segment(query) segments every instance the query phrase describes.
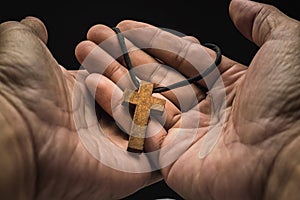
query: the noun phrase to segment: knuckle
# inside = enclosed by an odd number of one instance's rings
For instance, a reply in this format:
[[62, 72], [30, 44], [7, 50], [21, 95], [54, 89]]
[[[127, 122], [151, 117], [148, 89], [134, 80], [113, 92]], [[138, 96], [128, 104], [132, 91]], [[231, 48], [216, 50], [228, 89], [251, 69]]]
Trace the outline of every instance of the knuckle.
[[113, 62], [112, 62], [108, 68], [104, 73], [104, 74], [106, 77], [111, 78], [116, 72], [120, 70], [122, 66], [117, 62], [115, 61]]
[[175, 61], [177, 64], [177, 69], [179, 69], [183, 66], [186, 61], [187, 57], [189, 51], [193, 50], [193, 48], [191, 48], [193, 43], [191, 42], [180, 40], [181, 44], [179, 49], [178, 50], [178, 51], [175, 56]]

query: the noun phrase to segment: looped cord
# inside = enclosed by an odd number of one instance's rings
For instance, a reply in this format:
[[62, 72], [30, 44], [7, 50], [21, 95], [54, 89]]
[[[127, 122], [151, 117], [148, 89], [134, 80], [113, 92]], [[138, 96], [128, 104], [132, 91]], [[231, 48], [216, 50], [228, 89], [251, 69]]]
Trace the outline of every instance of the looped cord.
[[[198, 81], [202, 79], [208, 75], [221, 63], [222, 57], [221, 49], [216, 45], [211, 43], [204, 43], [206, 44], [202, 44], [202, 45], [215, 51], [216, 53], [216, 58], [214, 62], [202, 73], [194, 77], [189, 78], [186, 80], [181, 81], [164, 87], [157, 87], [153, 89], [153, 93], [159, 93], [168, 91], [177, 88], [185, 86]], [[133, 70], [131, 70], [133, 67], [128, 52], [125, 42], [125, 39], [123, 35], [120, 30], [116, 27], [112, 27], [112, 29], [117, 35], [117, 36], [124, 59], [127, 68], [128, 68], [130, 76], [132, 80], [132, 81], [137, 88], [139, 88], [140, 84]]]

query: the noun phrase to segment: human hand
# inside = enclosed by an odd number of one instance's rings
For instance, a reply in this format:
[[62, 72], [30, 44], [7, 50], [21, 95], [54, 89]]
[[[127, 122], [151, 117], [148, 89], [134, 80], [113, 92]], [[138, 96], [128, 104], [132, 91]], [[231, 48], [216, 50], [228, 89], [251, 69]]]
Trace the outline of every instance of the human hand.
[[[89, 98], [90, 94], [82, 81], [87, 74], [84, 70], [74, 71], [67, 71], [57, 63], [47, 48], [47, 31], [44, 25], [38, 18], [29, 17], [19, 22], [14, 21], [2, 23], [0, 27], [0, 115], [1, 132], [0, 141], [0, 190], [1, 198], [8, 199], [119, 199], [128, 195], [160, 178], [155, 172], [134, 174], [118, 171], [107, 166], [95, 159], [86, 149], [79, 138], [78, 130], [83, 135], [89, 135], [101, 133], [100, 129], [96, 125], [98, 121], [94, 113], [89, 111], [95, 109]], [[113, 121], [104, 114], [102, 110], [97, 110], [101, 126], [110, 134], [119, 135]], [[105, 149], [101, 146], [97, 146], [95, 150], [100, 154], [108, 154], [112, 160], [116, 159], [109, 149]], [[117, 143], [122, 142], [122, 138], [117, 138]]]
[[[157, 138], [146, 144], [146, 150], [151, 151], [169, 145], [180, 126], [182, 132], [188, 135], [192, 128], [196, 133], [191, 144], [188, 136], [189, 148], [182, 152], [172, 164], [163, 167], [161, 171], [168, 185], [185, 198], [190, 199], [289, 199], [297, 198], [297, 189], [299, 185], [299, 174], [296, 170], [300, 160], [297, 150], [299, 143], [299, 121], [300, 103], [296, 100], [299, 95], [299, 69], [300, 65], [299, 22], [289, 18], [275, 8], [271, 6], [243, 0], [232, 0], [230, 7], [230, 13], [234, 23], [241, 33], [260, 47], [249, 67], [244, 66], [223, 56], [222, 63], [218, 66], [220, 77], [216, 71], [204, 80], [199, 82], [200, 88], [192, 86], [191, 90], [198, 98], [199, 102], [194, 105], [193, 98], [190, 102], [190, 107], [180, 108], [178, 100], [185, 96], [184, 105], [188, 105], [189, 97], [193, 95], [187, 90], [178, 92], [175, 99], [173, 92], [164, 93], [159, 97], [167, 99], [164, 129], [157, 134]], [[205, 57], [201, 46], [195, 43], [194, 39], [180, 38], [148, 24], [131, 21], [123, 21], [116, 26], [126, 35], [130, 58], [134, 66], [139, 66], [148, 63], [147, 68], [143, 68], [143, 74], [137, 70], [137, 74], [143, 79], [163, 85], [178, 81], [178, 76], [158, 63], [157, 59], [168, 65], [173, 67], [188, 77], [194, 76], [196, 71], [203, 71], [208, 64], [200, 59]], [[115, 102], [114, 97], [121, 98], [121, 90], [130, 86], [126, 70], [122, 65], [124, 65], [116, 38], [110, 39], [114, 34], [109, 28], [99, 24], [89, 30], [88, 39], [93, 42], [82, 42], [78, 49], [85, 50], [85, 56], [98, 44], [108, 40], [108, 45], [100, 45], [106, 52], [99, 50], [97, 57], [107, 57], [118, 58], [118, 62], [114, 62], [105, 72], [105, 63], [99, 62], [98, 68], [91, 66], [84, 66], [93, 74], [87, 77], [87, 85], [93, 91], [97, 87], [96, 95], [102, 92], [103, 98], [97, 102], [110, 114], [114, 115], [110, 105], [104, 102]], [[217, 130], [221, 130], [219, 138], [212, 151], [199, 158], [199, 153], [205, 144], [205, 136]], [[173, 153], [185, 146], [186, 140], [183, 139], [168, 150]], [[166, 152], [160, 155], [159, 162], [164, 162], [165, 156], [170, 154]], [[213, 57], [215, 53], [206, 48], [207, 53]], [[204, 87], [209, 90], [206, 94], [200, 90]], [[192, 121], [194, 120], [198, 123], [196, 129]], [[149, 126], [151, 128], [155, 122], [150, 121]], [[94, 73], [103, 73], [106, 78]], [[144, 52], [133, 46], [144, 48]], [[284, 178], [287, 174], [292, 175], [288, 178]], [[147, 134], [153, 134], [150, 129]], [[202, 66], [196, 70], [195, 66]]]

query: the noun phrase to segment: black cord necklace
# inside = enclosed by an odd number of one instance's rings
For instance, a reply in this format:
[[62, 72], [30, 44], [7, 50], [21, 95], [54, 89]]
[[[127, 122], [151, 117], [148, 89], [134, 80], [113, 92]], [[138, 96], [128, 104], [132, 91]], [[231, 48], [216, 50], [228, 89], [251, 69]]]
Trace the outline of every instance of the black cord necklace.
[[114, 27], [113, 29], [117, 35], [119, 42], [124, 58], [126, 66], [129, 70], [130, 76], [134, 84], [138, 89], [138, 91], [133, 91], [126, 89], [123, 94], [123, 103], [128, 103], [132, 104], [136, 106], [134, 113], [133, 118], [127, 150], [134, 152], [142, 152], [144, 147], [144, 140], [146, 132], [148, 121], [150, 115], [150, 111], [154, 110], [160, 113], [164, 111], [166, 100], [158, 98], [152, 96], [152, 93], [159, 93], [171, 90], [180, 87], [182, 87], [202, 79], [213, 71], [221, 61], [221, 49], [216, 45], [209, 43], [203, 45], [207, 47], [213, 49], [216, 53], [216, 59], [214, 63], [201, 74], [183, 81], [178, 82], [165, 87], [159, 87], [153, 88], [154, 84], [146, 82], [142, 82], [140, 83], [132, 69], [133, 67], [128, 52], [125, 42], [125, 38], [121, 32], [118, 28]]
[[[181, 81], [164, 87], [157, 87], [153, 89], [153, 93], [159, 93], [171, 90], [177, 88], [182, 87], [200, 80], [207, 76], [208, 75], [220, 64], [222, 57], [221, 49], [216, 45], [211, 43], [204, 43], [206, 44], [202, 44], [202, 45], [211, 49], [215, 51], [216, 53], [216, 58], [213, 64], [208, 67], [203, 73], [198, 75], [194, 77], [189, 78], [186, 80]], [[133, 68], [130, 57], [129, 56], [124, 37], [120, 30], [116, 27], [111, 28], [117, 35], [117, 36], [123, 55], [126, 66], [128, 68], [130, 76], [134, 84], [138, 89], [140, 85], [140, 84], [133, 70], [130, 70]]]

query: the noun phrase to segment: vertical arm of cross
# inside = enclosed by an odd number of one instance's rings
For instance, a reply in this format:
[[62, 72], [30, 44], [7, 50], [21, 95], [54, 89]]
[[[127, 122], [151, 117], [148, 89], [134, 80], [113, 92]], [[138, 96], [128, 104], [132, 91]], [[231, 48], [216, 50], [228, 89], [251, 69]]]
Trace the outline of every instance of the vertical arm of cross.
[[152, 97], [153, 84], [146, 82], [141, 82], [138, 92], [127, 90], [124, 91], [123, 98], [123, 102], [124, 102], [136, 105], [131, 128], [130, 133], [129, 141], [127, 150], [135, 152], [143, 152], [144, 140], [151, 109], [156, 111], [163, 112], [165, 103], [166, 101], [158, 98]]

